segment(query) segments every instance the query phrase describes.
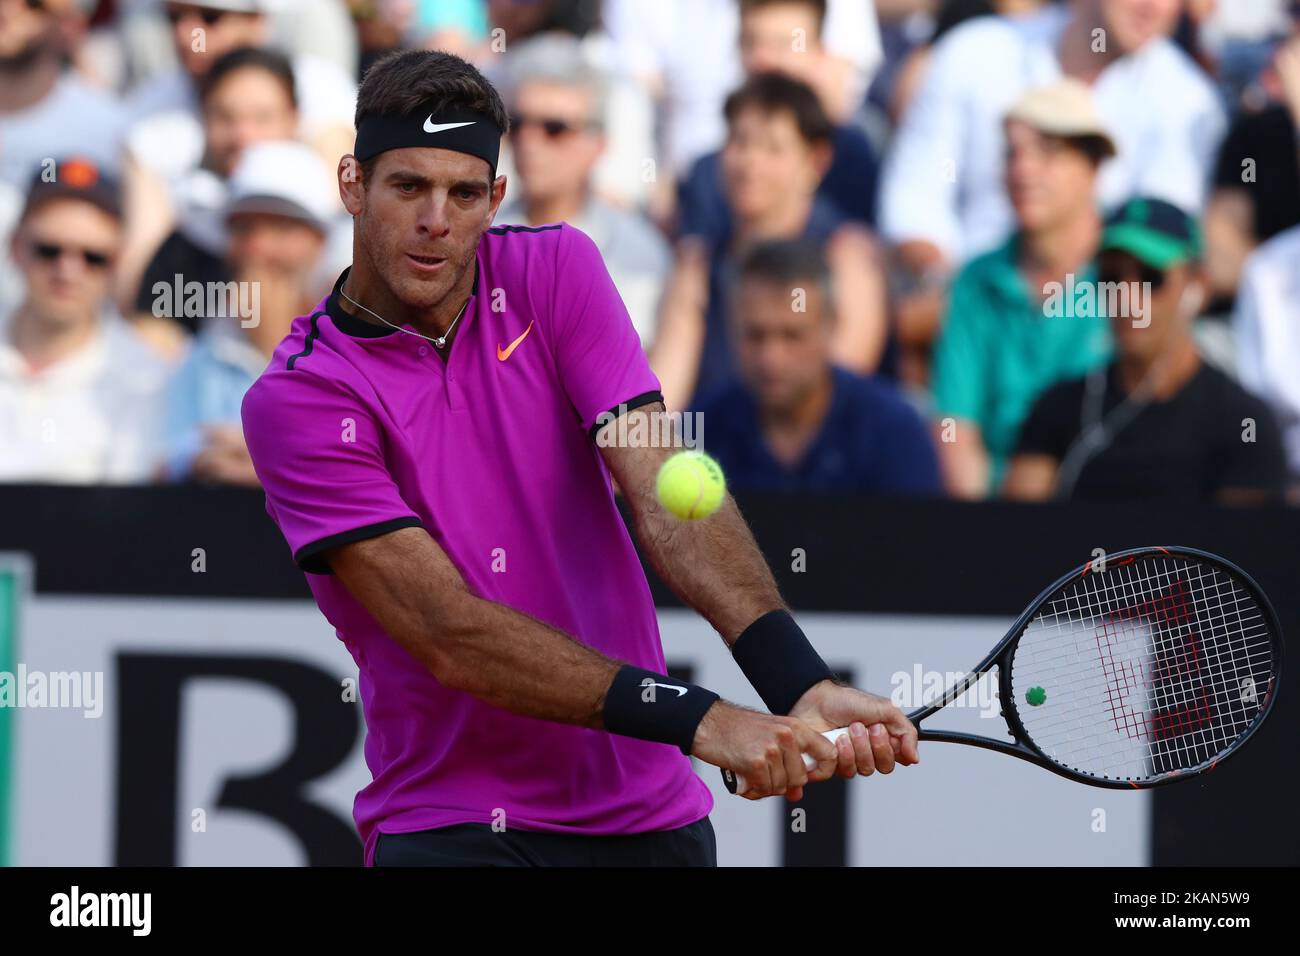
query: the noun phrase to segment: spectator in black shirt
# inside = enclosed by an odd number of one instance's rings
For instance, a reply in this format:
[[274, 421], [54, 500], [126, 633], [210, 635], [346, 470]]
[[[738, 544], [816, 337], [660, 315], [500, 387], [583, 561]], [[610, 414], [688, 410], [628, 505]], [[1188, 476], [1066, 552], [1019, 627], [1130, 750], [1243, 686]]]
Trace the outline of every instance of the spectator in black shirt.
[[[1107, 224], [1100, 248], [1098, 301], [1109, 313], [1116, 343], [1115, 361], [1085, 377], [1058, 384], [1039, 397], [1024, 426], [1003, 487], [1004, 496], [1021, 500], [1151, 498], [1250, 503], [1282, 497], [1286, 482], [1285, 456], [1278, 427], [1268, 407], [1199, 357], [1190, 328], [1206, 296], [1199, 262], [1201, 242], [1196, 222], [1172, 205], [1156, 200], [1138, 199], [1125, 204]], [[1110, 291], [1122, 288], [1130, 293], [1126, 298]]]
[[1258, 86], [1268, 99], [1262, 107], [1242, 112], [1235, 119], [1220, 150], [1214, 172], [1214, 189], [1206, 213], [1207, 266], [1214, 312], [1230, 312], [1244, 261], [1255, 246], [1300, 223], [1300, 0], [1293, 0], [1290, 7], [1292, 28], [1289, 36], [1281, 41], [1267, 70], [1260, 76]]

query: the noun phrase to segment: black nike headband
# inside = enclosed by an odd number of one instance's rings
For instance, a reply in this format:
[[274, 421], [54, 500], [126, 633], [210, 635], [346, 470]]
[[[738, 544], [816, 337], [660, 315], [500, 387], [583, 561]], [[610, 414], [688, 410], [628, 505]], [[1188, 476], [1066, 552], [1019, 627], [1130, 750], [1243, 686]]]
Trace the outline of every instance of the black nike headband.
[[499, 154], [502, 131], [489, 114], [462, 107], [443, 109], [427, 107], [405, 116], [373, 115], [364, 118], [358, 128], [353, 154], [359, 162], [364, 162], [387, 150], [402, 148], [442, 148], [461, 152], [481, 158], [489, 164], [494, 180]]

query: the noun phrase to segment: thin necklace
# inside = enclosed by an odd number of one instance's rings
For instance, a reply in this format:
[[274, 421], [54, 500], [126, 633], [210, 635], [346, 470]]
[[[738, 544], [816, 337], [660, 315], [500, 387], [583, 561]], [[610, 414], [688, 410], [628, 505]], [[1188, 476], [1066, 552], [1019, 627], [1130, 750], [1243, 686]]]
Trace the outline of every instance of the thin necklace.
[[436, 338], [430, 337], [416, 331], [410, 330], [393, 324], [380, 315], [354, 300], [340, 288], [338, 293], [352, 305], [374, 317], [386, 325], [400, 332], [411, 334], [431, 342], [439, 349], [445, 348], [448, 337], [464, 313], [468, 303], [468, 298], [462, 306], [456, 317], [443, 334]]

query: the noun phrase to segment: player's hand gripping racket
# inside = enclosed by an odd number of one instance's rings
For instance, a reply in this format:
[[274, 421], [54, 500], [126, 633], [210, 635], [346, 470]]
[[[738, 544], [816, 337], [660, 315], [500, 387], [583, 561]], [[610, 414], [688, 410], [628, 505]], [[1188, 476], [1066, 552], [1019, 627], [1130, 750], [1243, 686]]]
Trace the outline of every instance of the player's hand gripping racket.
[[[1023, 613], [1001, 641], [976, 668], [933, 703], [907, 716], [917, 726], [919, 740], [967, 744], [1017, 756], [1080, 783], [1109, 788], [1147, 788], [1183, 780], [1210, 771], [1250, 740], [1276, 703], [1283, 656], [1282, 638], [1276, 616], [1264, 594], [1249, 576], [1225, 559], [1190, 548], [1154, 547], [1121, 552], [1085, 565], [1048, 587]], [[921, 722], [961, 697], [977, 680], [995, 667], [1008, 740], [923, 728]], [[726, 786], [733, 793], [745, 791], [744, 778], [723, 769]], [[823, 734], [833, 742], [848, 731], [842, 728]]]

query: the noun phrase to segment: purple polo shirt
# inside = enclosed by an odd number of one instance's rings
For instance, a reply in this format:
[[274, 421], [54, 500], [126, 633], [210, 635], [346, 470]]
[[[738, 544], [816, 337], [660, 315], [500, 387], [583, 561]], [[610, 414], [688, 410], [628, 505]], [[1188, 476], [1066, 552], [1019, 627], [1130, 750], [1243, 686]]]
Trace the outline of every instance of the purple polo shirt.
[[339, 309], [336, 291], [299, 319], [243, 402], [243, 431], [271, 513], [307, 577], [318, 605], [356, 661], [367, 728], [365, 755], [374, 780], [355, 799], [354, 816], [371, 866], [377, 835], [500, 819], [509, 828], [581, 834], [627, 834], [685, 826], [709, 814], [712, 795], [676, 747], [518, 715], [442, 685], [391, 638], [321, 561], [322, 550], [405, 527], [423, 527], [447, 553], [473, 593], [540, 619], [605, 654], [662, 673], [666, 667], [649, 587], [614, 499], [612, 481], [591, 431], [599, 415], [617, 407], [659, 400], [659, 389], [621, 299], [591, 238], [568, 225], [489, 228], [478, 245], [474, 289], [445, 363], [429, 341], [361, 321]]

